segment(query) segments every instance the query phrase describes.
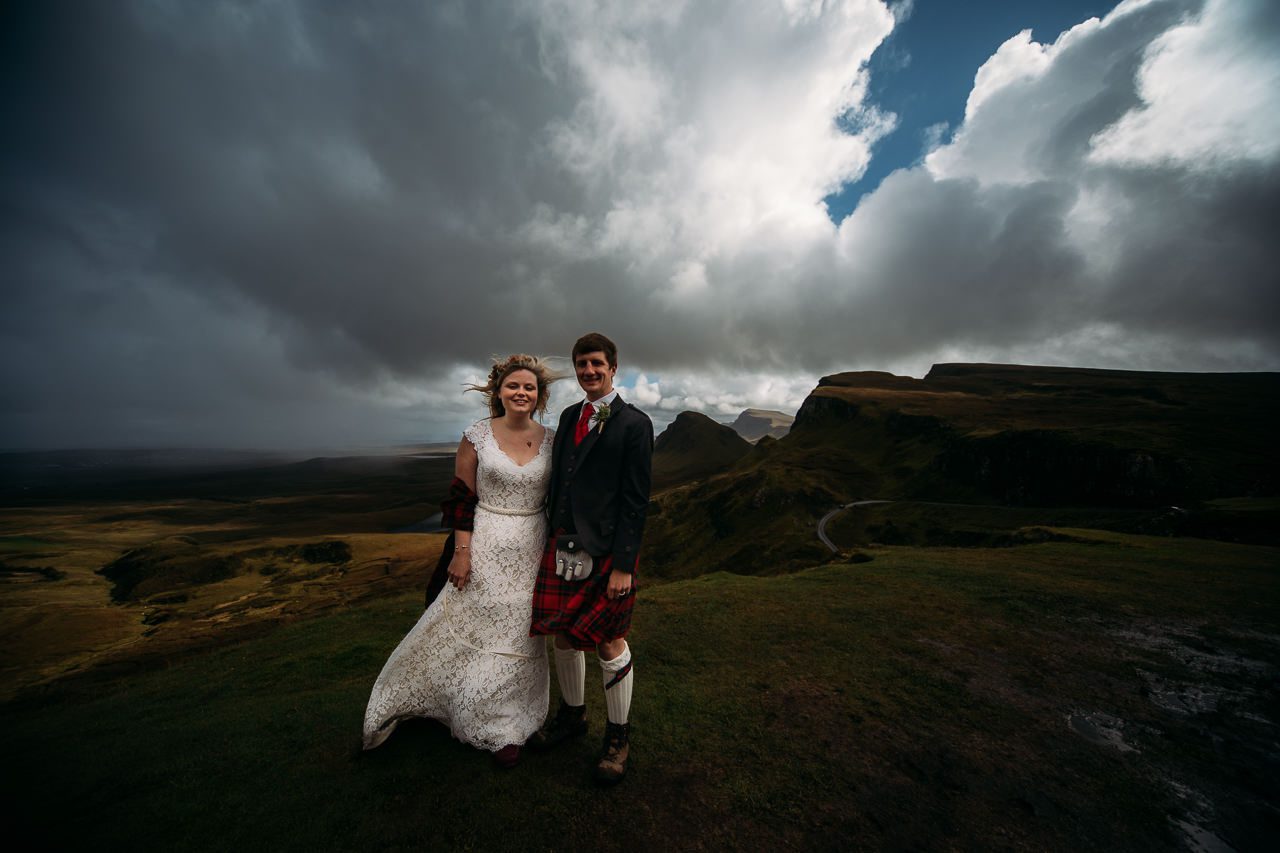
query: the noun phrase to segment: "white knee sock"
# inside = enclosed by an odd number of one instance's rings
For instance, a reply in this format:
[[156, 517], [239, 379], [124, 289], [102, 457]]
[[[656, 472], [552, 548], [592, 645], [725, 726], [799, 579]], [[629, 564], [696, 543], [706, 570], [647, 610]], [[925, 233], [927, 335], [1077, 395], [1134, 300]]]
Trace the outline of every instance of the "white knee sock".
[[621, 654], [612, 660], [600, 660], [604, 684], [608, 718], [609, 722], [617, 724], [627, 724], [633, 690], [634, 672], [631, 664], [632, 658], [629, 646], [624, 643], [624, 648]]
[[554, 649], [557, 675], [562, 697], [566, 703], [572, 706], [583, 706], [585, 702], [585, 656], [583, 652], [575, 649], [562, 649], [556, 645]]

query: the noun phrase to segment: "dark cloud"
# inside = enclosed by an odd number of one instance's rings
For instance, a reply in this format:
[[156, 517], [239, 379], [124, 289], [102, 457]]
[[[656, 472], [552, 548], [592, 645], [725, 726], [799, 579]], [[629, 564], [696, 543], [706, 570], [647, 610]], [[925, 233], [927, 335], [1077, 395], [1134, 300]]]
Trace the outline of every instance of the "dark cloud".
[[979, 74], [964, 125], [921, 166], [893, 174], [838, 229], [826, 218], [820, 199], [865, 167], [871, 143], [893, 124], [866, 102], [863, 63], [893, 24], [881, 3], [854, 0], [819, 11], [797, 3], [751, 3], [727, 13], [704, 4], [629, 5], [597, 14], [552, 1], [529, 4], [11, 4], [3, 16], [5, 130], [0, 174], [5, 311], [0, 315], [3, 445], [358, 443], [451, 435], [480, 409], [458, 390], [491, 353], [563, 353], [582, 330], [605, 329], [623, 345], [624, 381], [660, 416], [685, 405], [724, 415], [746, 405], [793, 407], [818, 374], [837, 368], [925, 369], [932, 360], [974, 358], [1180, 369], [1273, 368], [1280, 362], [1277, 316], [1277, 148], [1262, 113], [1278, 113], [1275, 90], [1208, 111], [1204, 130], [1181, 147], [1158, 141], [1188, 103], [1222, 103], [1213, 86], [1276, 78], [1276, 17], [1261, 0], [1131, 2], [1045, 46], [1015, 36]]

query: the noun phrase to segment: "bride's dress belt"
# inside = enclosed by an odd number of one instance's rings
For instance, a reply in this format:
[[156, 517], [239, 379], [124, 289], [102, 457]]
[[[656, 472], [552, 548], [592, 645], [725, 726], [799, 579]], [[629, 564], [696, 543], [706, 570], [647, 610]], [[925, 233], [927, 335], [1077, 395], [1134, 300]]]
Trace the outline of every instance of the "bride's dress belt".
[[479, 501], [476, 505], [480, 508], [498, 514], [510, 516], [528, 516], [540, 514], [545, 510], [542, 506], [530, 509], [515, 509], [495, 506], [488, 504], [483, 501]]

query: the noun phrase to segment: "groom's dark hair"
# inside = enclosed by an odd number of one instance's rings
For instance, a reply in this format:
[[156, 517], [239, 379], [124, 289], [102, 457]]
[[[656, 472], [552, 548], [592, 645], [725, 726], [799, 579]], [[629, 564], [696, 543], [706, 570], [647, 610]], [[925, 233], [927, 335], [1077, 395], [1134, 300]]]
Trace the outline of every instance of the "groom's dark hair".
[[580, 337], [574, 345], [571, 354], [571, 359], [575, 364], [578, 357], [583, 354], [600, 351], [604, 352], [610, 367], [617, 368], [617, 347], [609, 338], [600, 333], [592, 332]]

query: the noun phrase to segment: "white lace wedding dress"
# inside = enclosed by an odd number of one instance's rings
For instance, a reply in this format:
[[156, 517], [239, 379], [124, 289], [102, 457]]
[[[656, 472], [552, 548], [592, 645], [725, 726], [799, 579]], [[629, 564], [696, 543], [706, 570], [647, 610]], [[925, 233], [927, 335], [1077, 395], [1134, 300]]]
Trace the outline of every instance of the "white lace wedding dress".
[[500, 450], [488, 419], [473, 424], [464, 434], [478, 450], [477, 491], [479, 497], [471, 543], [471, 577], [462, 592], [448, 584], [393, 652], [375, 682], [365, 715], [363, 730], [365, 750], [379, 746], [405, 717], [431, 717], [446, 723], [457, 739], [487, 751], [524, 742], [545, 721], [550, 687], [544, 637], [529, 638], [534, 583], [547, 537], [543, 508], [551, 464], [553, 431], [547, 428], [537, 455], [522, 467]]

